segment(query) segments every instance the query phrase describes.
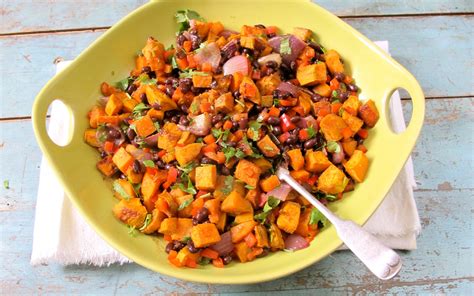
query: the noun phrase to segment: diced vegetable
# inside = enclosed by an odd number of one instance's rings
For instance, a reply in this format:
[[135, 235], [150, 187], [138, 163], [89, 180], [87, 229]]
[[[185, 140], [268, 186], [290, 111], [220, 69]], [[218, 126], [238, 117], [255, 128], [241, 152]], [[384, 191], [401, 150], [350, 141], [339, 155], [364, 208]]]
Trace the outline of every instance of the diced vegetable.
[[261, 189], [265, 192], [269, 192], [273, 190], [281, 185], [281, 183], [279, 179], [276, 175], [272, 175], [268, 177], [267, 178], [260, 181], [260, 185]]
[[258, 147], [263, 154], [268, 157], [275, 157], [275, 156], [280, 154], [280, 150], [267, 134], [266, 136], [261, 139], [257, 144]]
[[363, 152], [359, 150], [355, 150], [353, 154], [349, 160], [344, 165], [344, 167], [349, 175], [357, 182], [362, 182], [365, 178], [368, 168], [369, 162], [367, 157], [364, 152]]
[[333, 114], [329, 114], [323, 118], [320, 123], [320, 127], [326, 139], [330, 141], [338, 141], [342, 139], [342, 137], [343, 139], [342, 130], [347, 127], [347, 125], [343, 119], [337, 115]]
[[127, 200], [123, 199], [117, 204], [113, 207], [113, 212], [116, 218], [129, 225], [133, 227], [138, 228], [142, 226], [144, 221], [147, 214], [146, 208], [141, 204], [140, 199], [136, 198], [132, 198]]
[[209, 223], [199, 224], [192, 227], [191, 234], [191, 238], [196, 248], [201, 248], [206, 247], [216, 243], [221, 240], [221, 236], [220, 236], [215, 224]]
[[115, 165], [124, 173], [126, 173], [127, 169], [132, 163], [134, 159], [133, 158], [122, 146], [114, 155], [112, 159]]
[[341, 170], [334, 165], [330, 165], [320, 176], [318, 180], [318, 189], [323, 192], [327, 194], [337, 194], [343, 192], [349, 180]]
[[141, 118], [140, 119], [135, 121], [134, 124], [135, 125], [137, 134], [141, 137], [144, 138], [150, 135], [156, 131], [156, 127], [151, 119], [148, 115], [146, 115]]
[[243, 195], [239, 193], [235, 190], [233, 190], [224, 200], [221, 205], [221, 210], [232, 215], [238, 215], [244, 213], [252, 212], [253, 210], [251, 203], [243, 197]]
[[338, 53], [334, 50], [329, 50], [324, 54], [326, 65], [327, 65], [329, 70], [332, 74], [339, 73], [343, 73], [344, 71], [344, 67], [340, 59], [340, 57]]
[[374, 127], [377, 122], [379, 118], [379, 113], [376, 107], [374, 102], [372, 100], [368, 100], [367, 102], [362, 105], [359, 109], [359, 113], [361, 117], [365, 124], [369, 127]]
[[306, 170], [315, 173], [321, 173], [331, 165], [331, 163], [325, 154], [321, 151], [316, 151], [308, 150], [305, 155], [306, 166], [305, 167]]
[[261, 103], [261, 98], [259, 90], [255, 84], [252, 79], [247, 76], [245, 76], [242, 80], [239, 87], [239, 91], [241, 95], [244, 99], [249, 100], [254, 103], [258, 105], [262, 104]]
[[230, 231], [231, 231], [232, 242], [234, 243], [238, 243], [239, 242], [253, 230], [257, 223], [253, 220], [249, 221], [244, 222], [232, 227]]
[[167, 111], [175, 109], [177, 109], [177, 104], [172, 100], [163, 92], [156, 87], [156, 85], [147, 85], [145, 90], [147, 98], [149, 104], [153, 106], [155, 104], [159, 105], [161, 109], [161, 111]]
[[297, 78], [300, 84], [303, 85], [313, 85], [325, 82], [327, 78], [326, 67], [327, 66], [323, 63], [318, 63], [304, 66], [300, 66], [297, 71]]
[[208, 165], [204, 166], [198, 167], [196, 169], [196, 188], [200, 190], [211, 191], [215, 189], [216, 187], [217, 177], [217, 173], [216, 166], [214, 165]]
[[309, 245], [308, 241], [301, 236], [297, 234], [290, 234], [285, 240], [285, 249], [294, 251], [302, 249], [307, 248]]
[[115, 93], [111, 95], [108, 100], [105, 109], [105, 113], [110, 116], [113, 115], [117, 115], [121, 110], [123, 106], [122, 100], [122, 96], [116, 93]]
[[234, 107], [234, 99], [231, 93], [229, 92], [222, 94], [215, 102], [215, 108], [216, 112], [228, 113], [232, 112], [232, 111]]
[[280, 210], [277, 222], [278, 227], [288, 233], [293, 233], [296, 229], [298, 225], [300, 214], [300, 206], [298, 203], [290, 201], [285, 201], [282, 206]]
[[193, 143], [182, 147], [176, 147], [175, 150], [175, 156], [180, 166], [184, 166], [186, 165], [195, 159], [200, 153], [203, 146], [202, 143]]
[[305, 161], [302, 154], [301, 149], [293, 149], [288, 151], [287, 152], [287, 153], [290, 158], [290, 163], [292, 167], [295, 171], [300, 170], [304, 167], [305, 163]]
[[261, 170], [258, 166], [251, 162], [244, 159], [241, 159], [237, 165], [235, 173], [235, 177], [240, 180], [251, 186], [256, 187], [258, 183], [261, 172]]

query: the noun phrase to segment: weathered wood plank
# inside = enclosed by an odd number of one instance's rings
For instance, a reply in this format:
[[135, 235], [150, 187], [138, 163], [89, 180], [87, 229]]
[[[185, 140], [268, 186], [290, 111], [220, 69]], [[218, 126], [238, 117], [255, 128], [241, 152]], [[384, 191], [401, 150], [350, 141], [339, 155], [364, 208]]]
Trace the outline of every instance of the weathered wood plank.
[[[472, 44], [467, 36], [472, 36], [472, 27], [474, 27], [474, 17], [457, 17], [386, 18], [366, 19], [347, 19], [348, 22], [365, 33], [374, 40], [389, 40], [392, 54], [415, 75], [421, 84], [427, 97], [460, 96], [474, 95], [471, 80], [473, 58], [472, 53]], [[3, 78], [0, 82], [0, 99], [2, 103], [0, 110], [0, 118], [26, 116], [31, 115], [31, 108], [34, 97], [41, 88], [55, 72], [54, 60], [59, 57], [71, 59], [76, 56], [104, 31], [98, 32], [77, 32], [61, 33], [50, 35], [46, 34], [0, 37], [0, 46], [3, 50], [0, 60], [0, 74]], [[406, 33], [401, 34], [399, 28], [407, 28]], [[20, 82], [22, 87], [17, 87]]]
[[[20, 0], [18, 1], [3, 1], [1, 9], [3, 20], [0, 24], [0, 33], [30, 32], [84, 28], [104, 27], [112, 25], [130, 12], [148, 1], [144, 0], [113, 0], [99, 1], [95, 0], [79, 1], [58, 1], [51, 6], [47, 0], [36, 1]], [[367, 0], [354, 0], [349, 3], [342, 1], [320, 0], [315, 2], [339, 16], [365, 16], [384, 15], [450, 13], [457, 13], [472, 12], [474, 9], [471, 1], [467, 0], [446, 1], [442, 0], [422, 0], [397, 2], [386, 0], [371, 1]]]
[[[428, 100], [427, 105], [427, 122], [414, 154], [417, 180], [421, 180], [419, 190], [415, 194], [424, 230], [419, 239], [417, 251], [403, 253], [404, 269], [394, 281], [382, 282], [374, 278], [353, 255], [347, 252], [338, 252], [315, 265], [288, 277], [268, 283], [238, 286], [194, 284], [159, 275], [134, 264], [104, 268], [81, 266], [62, 267], [57, 265], [33, 267], [29, 266], [32, 238], [34, 209], [41, 155], [34, 141], [31, 124], [28, 120], [0, 121], [0, 158], [2, 165], [0, 181], [9, 179], [11, 189], [0, 188], [0, 219], [2, 242], [0, 246], [0, 291], [14, 291], [19, 294], [45, 293], [50, 294], [80, 293], [86, 291], [91, 294], [124, 294], [137, 293], [142, 294], [163, 293], [231, 293], [254, 292], [265, 295], [277, 291], [282, 294], [295, 290], [300, 294], [325, 293], [375, 293], [390, 292], [466, 294], [474, 288], [471, 262], [473, 237], [472, 226], [473, 212], [469, 205], [474, 197], [471, 178], [462, 178], [463, 174], [472, 172], [472, 155], [469, 159], [472, 143], [472, 134], [469, 140], [472, 125], [471, 115], [473, 99], [456, 99]], [[433, 153], [443, 146], [452, 148], [451, 156]], [[437, 190], [438, 179], [448, 182], [452, 188], [442, 186]], [[466, 155], [465, 161], [451, 162], [458, 155]], [[449, 172], [440, 175], [438, 171]], [[431, 155], [425, 151], [433, 151]], [[445, 119], [454, 114], [453, 118]]]

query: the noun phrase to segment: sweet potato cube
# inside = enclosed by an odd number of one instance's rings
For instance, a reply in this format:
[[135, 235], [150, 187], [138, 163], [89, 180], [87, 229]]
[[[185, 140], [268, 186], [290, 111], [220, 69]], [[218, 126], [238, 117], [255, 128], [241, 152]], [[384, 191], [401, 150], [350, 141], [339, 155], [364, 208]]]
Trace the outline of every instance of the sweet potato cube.
[[266, 136], [261, 139], [261, 140], [257, 142], [257, 145], [261, 152], [267, 157], [275, 157], [275, 156], [280, 154], [280, 150], [267, 134]]
[[175, 147], [175, 156], [180, 166], [184, 166], [189, 163], [197, 157], [200, 153], [201, 149], [203, 145], [202, 143], [194, 143], [181, 147]]
[[[114, 184], [113, 186], [114, 190], [114, 195], [119, 199], [124, 199], [135, 198], [137, 197], [134, 189], [131, 183], [124, 179], [117, 179]], [[119, 188], [115, 187], [119, 185]], [[124, 195], [121, 194], [124, 193]], [[117, 188], [118, 190], [115, 189]]]
[[259, 224], [260, 225], [256, 225], [254, 229], [255, 233], [255, 236], [257, 241], [256, 246], [259, 247], [263, 248], [264, 247], [269, 247], [268, 234], [266, 229], [263, 225]]
[[216, 227], [217, 227], [219, 231], [223, 232], [225, 228], [227, 221], [227, 214], [223, 212], [221, 212], [218, 222], [216, 223]]
[[161, 210], [169, 217], [173, 217], [177, 216], [178, 209], [179, 205], [178, 204], [174, 198], [169, 192], [165, 191], [164, 191], [158, 195], [158, 199], [155, 206], [159, 207], [158, 205], [162, 203], [166, 203], [167, 205], [166, 209], [159, 209]]
[[328, 114], [321, 120], [320, 125], [321, 130], [328, 141], [338, 141], [342, 139], [343, 137], [342, 130], [347, 127], [347, 125], [343, 119], [339, 116], [334, 114]]
[[249, 255], [250, 255], [252, 251], [251, 247], [250, 249], [246, 243], [247, 242], [241, 242], [239, 243], [234, 245], [234, 251], [238, 258], [239, 258], [240, 262], [244, 263], [248, 261], [249, 261], [248, 256]]
[[251, 36], [241, 36], [240, 41], [240, 45], [245, 48], [251, 49], [253, 50], [255, 46], [255, 37]]
[[362, 183], [365, 178], [368, 168], [369, 162], [367, 157], [364, 152], [363, 152], [359, 150], [355, 150], [353, 154], [349, 160], [344, 164], [344, 168], [345, 168], [347, 173], [357, 182]]
[[208, 88], [211, 86], [212, 80], [212, 76], [210, 75], [193, 75], [192, 77], [193, 85], [194, 87], [199, 88]]
[[88, 114], [89, 116], [89, 121], [90, 127], [95, 128], [99, 127], [97, 123], [99, 116], [103, 116], [106, 115], [105, 110], [103, 107], [95, 105], [92, 108]]
[[183, 131], [179, 140], [178, 140], [177, 144], [182, 145], [188, 145], [194, 143], [196, 139], [196, 136], [188, 131]]
[[156, 127], [151, 119], [148, 115], [146, 115], [139, 119], [134, 122], [136, 129], [137, 133], [140, 137], [144, 138], [150, 135], [156, 131]]
[[322, 172], [326, 169], [332, 164], [327, 157], [322, 151], [316, 151], [308, 150], [305, 155], [306, 162], [306, 166], [305, 169], [309, 171], [314, 173], [318, 173]]
[[233, 224], [240, 224], [245, 222], [252, 221], [254, 220], [254, 216], [252, 212], [248, 212], [250, 213], [246, 213], [240, 214], [236, 216], [235, 217]]
[[359, 114], [362, 119], [367, 126], [371, 128], [374, 127], [377, 122], [379, 118], [379, 113], [376, 107], [374, 102], [371, 100], [369, 100], [359, 108]]
[[265, 192], [269, 192], [274, 189], [281, 185], [281, 183], [279, 179], [276, 175], [272, 175], [268, 177], [267, 178], [260, 181], [260, 185], [261, 189]]
[[240, 180], [251, 186], [256, 187], [258, 183], [261, 172], [261, 170], [258, 166], [251, 162], [247, 160], [243, 159], [241, 159], [237, 165], [234, 176], [239, 180]]
[[252, 212], [253, 210], [251, 203], [243, 197], [244, 196], [235, 190], [232, 190], [230, 194], [225, 198], [221, 205], [221, 209], [222, 211], [230, 214], [235, 216], [244, 213]]
[[101, 145], [101, 144], [97, 138], [96, 134], [98, 130], [94, 129], [87, 129], [84, 133], [84, 139], [86, 143], [93, 147], [100, 147]]
[[186, 218], [190, 218], [192, 215], [191, 210], [192, 212], [192, 206], [191, 204], [193, 200], [194, 200], [192, 195], [183, 195], [181, 196], [175, 197], [175, 199], [178, 205], [179, 205], [178, 209], [183, 205], [188, 204], [187, 206], [180, 210], [178, 210], [178, 216], [181, 217]]
[[204, 207], [208, 209], [209, 211], [209, 220], [210, 222], [215, 224], [218, 223], [219, 220], [221, 215], [220, 204], [221, 206], [221, 200], [217, 198], [207, 200], [204, 204]]
[[114, 163], [112, 159], [112, 156], [108, 156], [104, 158], [97, 162], [96, 166], [99, 171], [106, 176], [109, 177], [116, 173], [117, 172], [117, 168]]
[[180, 138], [182, 134], [182, 132], [176, 124], [171, 122], [166, 122], [168, 123], [165, 123], [159, 134], [158, 139], [158, 147], [167, 151], [174, 151], [176, 145]]
[[357, 141], [353, 140], [347, 140], [349, 141], [344, 141], [341, 143], [345, 154], [352, 156], [357, 146]]
[[346, 124], [347, 124], [354, 134], [358, 132], [363, 125], [364, 124], [363, 120], [362, 120], [359, 118], [350, 114], [349, 112], [345, 111], [342, 113], [342, 117]]
[[318, 189], [323, 192], [327, 194], [337, 194], [343, 192], [349, 180], [346, 176], [343, 171], [342, 171], [334, 165], [330, 165], [320, 176], [318, 180]]
[[134, 160], [134, 158], [122, 147], [113, 155], [113, 159], [114, 164], [118, 167], [121, 172], [126, 173], [127, 170]]
[[269, 230], [270, 232], [270, 246], [271, 248], [276, 250], [285, 248], [285, 244], [280, 230], [276, 224], [272, 222]]
[[361, 103], [358, 98], [357, 96], [350, 95], [348, 98], [343, 104], [342, 106], [343, 110], [344, 110], [350, 113], [351, 115], [356, 116], [359, 109], [361, 105]]
[[132, 166], [129, 166], [126, 172], [127, 179], [131, 182], [131, 183], [136, 184], [140, 183], [142, 181], [143, 177], [144, 174], [140, 172], [136, 172], [134, 171]]
[[251, 78], [247, 76], [246, 76], [244, 77], [243, 77], [242, 81], [239, 87], [239, 91], [242, 97], [246, 100], [248, 100], [258, 105], [262, 104], [261, 103], [261, 96], [259, 90]]
[[290, 171], [290, 175], [296, 180], [302, 182], [306, 182], [310, 177], [310, 173], [307, 171], [303, 169], [296, 171]]
[[295, 35], [295, 36], [303, 41], [304, 41], [308, 40], [311, 36], [312, 35], [312, 31], [308, 29], [299, 27], [295, 27], [293, 30], [293, 35]]
[[198, 190], [213, 191], [216, 187], [217, 177], [217, 173], [216, 166], [214, 165], [207, 165], [205, 166], [201, 166], [196, 168], [196, 187]]
[[319, 63], [315, 64], [307, 65], [298, 67], [297, 72], [297, 79], [301, 85], [313, 85], [321, 83], [325, 83], [327, 78], [326, 65], [323, 63]]
[[318, 85], [313, 88], [313, 92], [320, 95], [324, 97], [328, 97], [330, 96], [332, 92], [329, 85], [325, 83], [323, 83]]
[[126, 224], [138, 228], [143, 225], [147, 212], [146, 208], [142, 205], [139, 198], [132, 198], [128, 200], [123, 199], [117, 204], [113, 208], [113, 212], [116, 218], [117, 218]]
[[160, 110], [158, 110], [151, 108], [153, 109], [149, 109], [146, 114], [147, 115], [152, 119], [157, 119], [155, 120], [162, 121], [164, 118], [164, 111]]
[[309, 225], [310, 218], [312, 210], [312, 209], [308, 207], [301, 213], [297, 228], [295, 231], [295, 233], [302, 236], [302, 237], [306, 237], [311, 233], [309, 232], [311, 229], [316, 230], [317, 228], [317, 224], [311, 225]]
[[161, 107], [161, 111], [165, 112], [166, 111], [177, 109], [177, 104], [165, 94], [165, 93], [158, 89], [156, 85], [147, 85], [145, 89], [145, 91], [147, 98], [149, 104], [152, 105], [157, 104]]
[[293, 149], [288, 151], [287, 152], [288, 157], [289, 155], [291, 167], [295, 170], [299, 170], [303, 169], [304, 165], [305, 165], [305, 161], [302, 154], [301, 149]]
[[[281, 82], [281, 79], [279, 74], [278, 73], [274, 73], [274, 74], [266, 76], [258, 80], [256, 84], [262, 96], [271, 95], [272, 95], [273, 91], [278, 87]], [[273, 99], [272, 102], [273, 104]]]
[[108, 100], [105, 109], [105, 113], [110, 116], [115, 115], [117, 115], [122, 109], [123, 105], [122, 98], [117, 94], [115, 93], [111, 95]]
[[215, 224], [211, 223], [206, 223], [204, 224], [199, 224], [192, 227], [191, 234], [191, 238], [196, 248], [202, 248], [216, 243], [221, 240], [218, 230]]
[[253, 159], [253, 163], [259, 167], [262, 173], [266, 172], [267, 171], [272, 168], [272, 166], [271, 162], [264, 158], [259, 158], [254, 160]]
[[300, 206], [298, 203], [290, 201], [285, 201], [282, 206], [280, 210], [277, 222], [278, 227], [288, 233], [293, 233], [296, 229], [298, 225], [300, 214]]
[[256, 208], [260, 198], [261, 192], [258, 188], [253, 189], [249, 190], [248, 191], [245, 196], [245, 200], [246, 199], [251, 203], [252, 207]]
[[234, 107], [234, 99], [231, 93], [227, 92], [218, 97], [215, 102], [215, 108], [216, 112], [229, 113], [233, 111]]
[[191, 235], [193, 226], [192, 219], [184, 218], [167, 218], [162, 221], [158, 232], [163, 234], [170, 235], [173, 240], [180, 240]]
[[332, 74], [339, 73], [343, 73], [344, 71], [344, 66], [341, 61], [340, 58], [339, 54], [334, 50], [329, 50], [324, 54], [326, 64], [329, 70]]
[[135, 99], [127, 97], [123, 101], [123, 110], [126, 112], [132, 112], [135, 107], [138, 103]]
[[239, 242], [253, 230], [257, 223], [253, 220], [245, 222], [244, 222], [232, 227], [231, 230], [232, 242], [235, 243]]
[[146, 234], [150, 234], [156, 232], [160, 227], [162, 222], [166, 217], [166, 215], [158, 210], [157, 209], [153, 209], [152, 213], [152, 217], [151, 221], [146, 228], [141, 231]]
[[120, 116], [115, 116], [117, 115], [112, 116], [104, 115], [99, 115], [97, 118], [97, 125], [102, 125], [109, 124], [113, 125], [118, 126], [121, 120]]
[[189, 259], [194, 261], [195, 262], [197, 261], [200, 255], [198, 254], [200, 253], [191, 253], [187, 247], [183, 247], [178, 253], [176, 257], [177, 260], [181, 266], [185, 266], [188, 260]]

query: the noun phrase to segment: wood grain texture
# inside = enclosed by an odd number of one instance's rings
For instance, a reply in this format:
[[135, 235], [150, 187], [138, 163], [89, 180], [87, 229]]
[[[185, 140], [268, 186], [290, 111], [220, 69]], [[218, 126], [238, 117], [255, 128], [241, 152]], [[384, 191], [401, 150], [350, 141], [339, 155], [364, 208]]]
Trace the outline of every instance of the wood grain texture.
[[[472, 172], [472, 124], [473, 98], [427, 100], [427, 120], [414, 154], [414, 160], [419, 187], [415, 194], [423, 227], [423, 231], [418, 241], [418, 250], [403, 253], [404, 266], [401, 274], [392, 281], [382, 282], [373, 277], [350, 252], [337, 252], [319, 263], [295, 274], [272, 282], [253, 285], [232, 286], [228, 285], [205, 285], [181, 281], [152, 272], [134, 264], [104, 268], [85, 266], [74, 266], [64, 267], [54, 264], [46, 266], [30, 267], [29, 260], [31, 250], [34, 212], [41, 155], [36, 146], [30, 120], [0, 121], [0, 158], [2, 165], [0, 180], [10, 180], [10, 189], [0, 188], [0, 219], [2, 242], [0, 249], [0, 293], [5, 294], [12, 290], [17, 294], [77, 294], [86, 292], [91, 295], [120, 294], [218, 293], [229, 294], [249, 292], [256, 295], [287, 294], [308, 295], [334, 293], [338, 294], [357, 293], [432, 293], [467, 294], [474, 289], [472, 259], [474, 234], [472, 230], [473, 210], [469, 205], [474, 197], [474, 187], [471, 178], [466, 178], [466, 172]], [[450, 147], [452, 156], [447, 156], [440, 147]], [[465, 155], [464, 161], [456, 161], [456, 155]]]
[[[367, 19], [346, 19], [346, 21], [361, 31], [373, 40], [389, 40], [392, 54], [396, 59], [415, 75], [424, 90], [427, 97], [464, 96], [474, 95], [472, 84], [472, 66], [474, 62], [472, 43], [469, 39], [474, 25], [474, 17], [464, 16], [456, 17], [448, 16], [409, 18], [399, 17]], [[0, 98], [2, 105], [0, 112], [0, 118], [29, 116], [34, 98], [41, 88], [55, 74], [55, 67], [54, 63], [58, 58], [73, 59], [104, 31], [100, 31], [74, 32], [0, 37], [0, 47], [3, 51], [0, 60], [0, 76], [5, 78], [0, 81]], [[21, 87], [11, 81], [26, 82]], [[407, 28], [402, 35], [400, 28]]]
[[[57, 30], [63, 30], [83, 28], [107, 27], [112, 25], [133, 10], [148, 2], [147, 0], [109, 0], [101, 1], [85, 0], [73, 2], [73, 0], [55, 1], [53, 6], [49, 0], [30, 1], [23, 0], [4, 1], [1, 10], [3, 20], [0, 24], [0, 34], [22, 32], [31, 32]], [[314, 2], [339, 16], [370, 16], [385, 15], [418, 14], [461, 13], [472, 12], [474, 9], [471, 0], [455, 0], [451, 1], [441, 0], [394, 1], [386, 0], [353, 0], [349, 3], [345, 1], [319, 0]], [[44, 9], [47, 5], [48, 9]]]

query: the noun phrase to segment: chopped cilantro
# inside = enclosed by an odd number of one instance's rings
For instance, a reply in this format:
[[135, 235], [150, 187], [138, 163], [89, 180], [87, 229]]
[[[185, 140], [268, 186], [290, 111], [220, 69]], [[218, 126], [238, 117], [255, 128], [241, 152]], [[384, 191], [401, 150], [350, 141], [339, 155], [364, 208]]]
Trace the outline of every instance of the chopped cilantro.
[[338, 100], [339, 98], [339, 94], [337, 90], [333, 90], [331, 94], [331, 98], [334, 102], [334, 100]]
[[327, 150], [332, 153], [339, 153], [340, 151], [340, 147], [338, 143], [334, 141], [328, 141], [326, 145]]
[[190, 205], [193, 201], [193, 198], [190, 198], [186, 200], [179, 205], [178, 210], [179, 211], [184, 209]]
[[128, 234], [133, 237], [136, 237], [138, 232], [137, 231], [135, 227], [136, 226], [127, 225], [129, 230], [128, 229]]
[[177, 69], [179, 68], [176, 60], [176, 57], [173, 55], [171, 58], [171, 64], [173, 69]]
[[229, 147], [227, 146], [222, 149], [226, 158], [226, 162], [227, 162], [233, 157], [239, 158], [240, 159], [245, 157], [246, 155], [242, 150], [234, 148], [235, 147]]
[[190, 110], [192, 113], [196, 113], [198, 110], [198, 106], [196, 102], [193, 102], [190, 106]]
[[160, 123], [157, 121], [153, 122], [153, 123], [157, 131], [159, 131], [161, 128]]
[[136, 105], [132, 111], [132, 114], [134, 118], [141, 116], [143, 110], [144, 111], [149, 109], [151, 108], [147, 106], [143, 103], [140, 103]]
[[146, 167], [155, 168], [155, 163], [151, 160], [144, 160], [143, 163], [145, 166]]
[[264, 206], [263, 210], [266, 212], [270, 211], [276, 207], [280, 204], [281, 200], [273, 196], [269, 196], [267, 201]]
[[280, 54], [290, 55], [292, 54], [292, 50], [290, 44], [290, 36], [286, 36], [282, 38], [280, 45]]
[[251, 129], [253, 134], [252, 136], [252, 140], [255, 141], [257, 141], [259, 137], [259, 131], [261, 128], [262, 124], [260, 122], [256, 121], [251, 121], [249, 124], [249, 129]]
[[191, 162], [183, 166], [177, 166], [177, 168], [183, 172], [183, 173], [188, 174], [193, 170], [195, 166], [197, 166], [198, 165], [194, 162]]
[[254, 219], [263, 223], [266, 219], [269, 213], [270, 212], [261, 212], [261, 213], [254, 215]]
[[139, 83], [142, 85], [152, 85], [157, 83], [157, 80], [155, 79], [150, 79], [148, 75], [146, 74], [141, 74], [135, 81], [141, 82]]
[[200, 261], [197, 263], [200, 265], [208, 265], [211, 261], [211, 259], [206, 257], [201, 257]]
[[310, 214], [310, 218], [309, 223], [311, 225], [317, 224], [315, 223], [321, 222], [323, 226], [326, 226], [327, 222], [328, 223], [327, 219], [318, 209], [314, 208], [313, 207]]
[[142, 231], [146, 229], [151, 222], [152, 220], [152, 214], [147, 214], [143, 225], [139, 230]]
[[211, 130], [213, 136], [217, 139], [215, 140], [218, 141], [219, 139], [223, 139], [221, 140], [226, 141], [230, 133], [230, 130], [214, 129]]
[[186, 9], [184, 10], [178, 10], [175, 15], [176, 22], [178, 23], [179, 27], [179, 32], [181, 32], [187, 30], [190, 26], [189, 21], [192, 19], [198, 19], [196, 20], [204, 21], [204, 19], [196, 12], [192, 10]]
[[247, 189], [252, 190], [256, 188], [257, 187], [252, 186], [247, 184], [248, 185], [243, 186]]
[[316, 130], [311, 126], [307, 128], [307, 130], [309, 138], [312, 138], [316, 136]]
[[199, 76], [208, 76], [209, 74], [205, 72], [196, 71], [190, 70], [191, 71], [186, 71], [182, 72], [179, 74], [179, 78], [192, 78], [194, 75]]
[[97, 129], [97, 133], [99, 142], [104, 143], [107, 139], [107, 133], [106, 129], [104, 125], [99, 125]]
[[126, 78], [125, 78], [121, 80], [116, 83], [116, 87], [122, 90], [122, 91], [126, 91], [126, 90], [128, 87], [130, 82], [130, 78], [128, 77]]
[[131, 197], [125, 190], [121, 185], [117, 179], [113, 184], [113, 190], [122, 196], [125, 200], [129, 200]]
[[191, 240], [191, 237], [189, 236], [185, 236], [187, 237], [183, 237], [181, 241], [181, 242], [186, 243]]
[[181, 179], [183, 180], [183, 183], [177, 183], [176, 186], [183, 191], [193, 195], [197, 193], [197, 191], [192, 183], [192, 182], [188, 174], [183, 172], [181, 175]]
[[231, 192], [233, 188], [233, 184], [234, 178], [231, 176], [226, 176], [225, 180], [224, 181], [224, 186], [221, 190], [223, 193], [227, 195]]
[[328, 194], [326, 194], [325, 197], [328, 201], [335, 201], [337, 198], [337, 196]]
[[10, 189], [9, 182], [9, 180], [4, 180], [3, 183], [4, 188], [6, 189]]

